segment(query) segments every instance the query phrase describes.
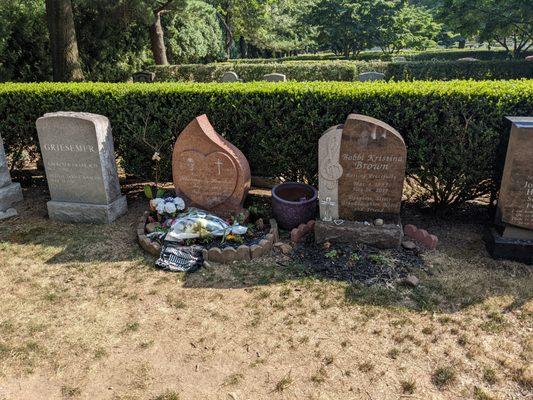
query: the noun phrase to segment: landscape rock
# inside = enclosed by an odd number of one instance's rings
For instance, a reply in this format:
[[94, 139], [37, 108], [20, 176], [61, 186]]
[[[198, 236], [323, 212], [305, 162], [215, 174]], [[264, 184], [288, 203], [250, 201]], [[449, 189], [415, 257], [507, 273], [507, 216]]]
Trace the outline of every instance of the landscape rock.
[[403, 241], [402, 243], [402, 247], [408, 250], [411, 250], [416, 249], [416, 244], [412, 241]]
[[379, 219], [375, 219], [374, 221], [374, 225], [377, 226], [383, 226], [384, 224], [384, 223], [383, 219], [377, 218]]
[[415, 287], [417, 287], [419, 284], [419, 280], [416, 276], [412, 275], [407, 275], [406, 277], [402, 279], [400, 283], [406, 286]]
[[286, 243], [280, 242], [278, 242], [274, 244], [275, 247], [280, 250], [282, 254], [287, 255], [291, 253], [293, 249], [292, 246]]

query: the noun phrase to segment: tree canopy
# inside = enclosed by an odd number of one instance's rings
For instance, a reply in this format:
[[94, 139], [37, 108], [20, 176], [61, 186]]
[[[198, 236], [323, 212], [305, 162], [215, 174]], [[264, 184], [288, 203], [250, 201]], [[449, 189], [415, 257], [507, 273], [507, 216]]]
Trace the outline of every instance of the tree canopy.
[[[466, 39], [503, 46], [512, 57], [520, 57], [533, 45], [533, 8], [528, 0], [25, 0], [3, 0], [0, 4], [0, 80], [49, 80], [54, 76], [60, 80], [78, 79], [119, 81], [127, 79], [133, 72], [151, 64], [199, 63], [235, 58], [278, 57], [319, 50], [330, 51], [348, 58], [368, 49], [378, 49], [389, 55], [405, 49], [423, 50], [438, 44], [448, 47], [458, 42], [464, 44]], [[56, 74], [64, 66], [73, 66], [67, 74]], [[52, 14], [58, 10], [69, 10], [69, 13]]]

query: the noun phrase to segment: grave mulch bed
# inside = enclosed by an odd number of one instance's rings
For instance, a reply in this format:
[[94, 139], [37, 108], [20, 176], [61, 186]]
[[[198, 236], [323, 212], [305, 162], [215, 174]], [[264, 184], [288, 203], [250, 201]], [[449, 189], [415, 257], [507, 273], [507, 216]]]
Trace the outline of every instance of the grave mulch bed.
[[330, 247], [322, 245], [315, 244], [313, 234], [306, 236], [305, 240], [295, 246], [291, 259], [302, 265], [303, 273], [309, 276], [346, 281], [354, 283], [358, 282], [369, 286], [378, 284], [387, 286], [395, 283], [418, 271], [423, 270], [427, 273], [424, 261], [420, 255], [420, 249], [407, 250], [403, 249], [381, 250], [362, 244], [331, 244]]

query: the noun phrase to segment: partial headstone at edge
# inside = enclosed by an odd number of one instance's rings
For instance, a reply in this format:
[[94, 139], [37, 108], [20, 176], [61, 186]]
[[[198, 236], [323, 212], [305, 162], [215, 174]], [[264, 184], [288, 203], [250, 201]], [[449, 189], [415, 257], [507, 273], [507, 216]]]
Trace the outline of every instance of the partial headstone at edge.
[[23, 200], [20, 184], [12, 182], [7, 162], [7, 158], [5, 152], [2, 138], [0, 135], [0, 220], [16, 216], [18, 211], [11, 206], [15, 203]]
[[487, 246], [493, 257], [518, 261], [533, 264], [533, 162], [533, 117], [507, 117], [511, 124], [511, 128], [497, 207], [495, 226], [490, 230], [487, 239]]
[[287, 81], [287, 79], [286, 75], [278, 73], [270, 73], [272, 74], [267, 74], [263, 76], [263, 79], [270, 82], [283, 82]]
[[126, 198], [121, 194], [110, 122], [107, 117], [95, 114], [78, 112], [57, 112], [45, 114], [36, 123], [51, 199], [47, 204], [50, 219], [66, 222], [93, 223], [110, 223], [127, 212]]
[[376, 81], [385, 80], [385, 74], [378, 72], [373, 71], [369, 72], [365, 72], [360, 74], [358, 78], [360, 82], [365, 82]]

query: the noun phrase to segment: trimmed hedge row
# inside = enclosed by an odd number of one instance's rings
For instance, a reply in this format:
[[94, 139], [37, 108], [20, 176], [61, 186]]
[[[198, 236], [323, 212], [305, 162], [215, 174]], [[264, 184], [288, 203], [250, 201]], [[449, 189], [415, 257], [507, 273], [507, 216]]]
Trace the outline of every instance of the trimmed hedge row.
[[285, 74], [289, 80], [300, 81], [357, 81], [360, 73], [374, 71], [385, 73], [387, 80], [441, 80], [464, 79], [487, 80], [533, 78], [533, 62], [523, 61], [436, 61], [391, 63], [387, 62], [317, 61], [312, 62], [301, 61], [297, 62], [247, 64], [243, 63], [214, 63], [205, 65], [197, 64], [163, 66], [151, 67], [156, 74], [156, 82], [175, 81], [214, 82], [220, 81], [223, 74], [228, 71], [234, 71], [246, 82], [263, 80], [263, 75], [274, 72]]
[[[379, 60], [386, 61], [390, 61], [392, 57], [401, 56], [405, 57], [409, 61], [428, 61], [432, 60], [447, 61], [455, 61], [461, 58], [475, 58], [479, 60], [504, 60], [509, 59], [509, 55], [505, 50], [467, 49], [438, 49], [436, 50], [417, 51], [409, 50], [405, 50], [393, 55], [384, 53], [377, 51], [365, 51], [351, 57], [352, 60], [363, 61], [375, 61]], [[248, 63], [261, 62], [307, 61], [342, 60], [344, 56], [336, 55], [333, 53], [322, 53], [312, 54], [310, 53], [280, 58], [262, 59], [236, 59], [231, 61]], [[533, 55], [533, 51], [527, 51], [524, 56]]]
[[[328, 127], [343, 122], [349, 113], [354, 112], [379, 118], [399, 130], [408, 145], [408, 174], [419, 181], [438, 205], [457, 204], [491, 192], [497, 184], [492, 179], [500, 140], [506, 136], [505, 115], [533, 115], [533, 80], [479, 82], [470, 81], [398, 83], [313, 83], [185, 84], [181, 83], [127, 84], [84, 83], [78, 84], [0, 84], [0, 132], [4, 139], [9, 154], [16, 154], [19, 149], [28, 149], [37, 143], [35, 120], [44, 113], [62, 110], [93, 112], [108, 116], [112, 122], [115, 145], [125, 171], [138, 176], [151, 177], [153, 170], [153, 147], [159, 147], [163, 158], [161, 166], [165, 179], [170, 180], [172, 146], [178, 134], [195, 116], [206, 113], [217, 131], [241, 149], [249, 160], [253, 174], [316, 182], [318, 139]], [[151, 147], [142, 139], [145, 125], [147, 139]]]
[[220, 82], [225, 71], [235, 71], [244, 82], [258, 81], [262, 80], [264, 75], [275, 72], [287, 75], [288, 79], [298, 81], [352, 81], [357, 80], [358, 75], [363, 72], [374, 71], [385, 71], [386, 63], [376, 62], [369, 63], [365, 62], [332, 61], [330, 62], [298, 62], [276, 63], [255, 63], [251, 64], [241, 63], [230, 63], [194, 64], [163, 66], [155, 66], [150, 69], [156, 73], [156, 81], [162, 82], [171, 81]]
[[462, 79], [485, 80], [514, 79], [526, 78], [529, 79], [533, 78], [533, 62], [515, 60], [499, 61], [438, 61], [416, 62], [388, 63], [387, 68], [386, 75], [388, 79], [409, 81], [416, 80], [439, 80]]

